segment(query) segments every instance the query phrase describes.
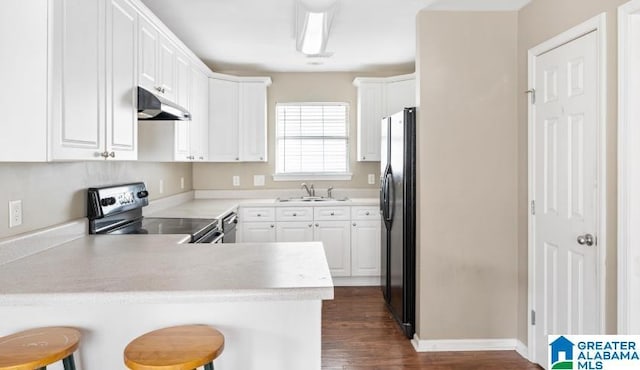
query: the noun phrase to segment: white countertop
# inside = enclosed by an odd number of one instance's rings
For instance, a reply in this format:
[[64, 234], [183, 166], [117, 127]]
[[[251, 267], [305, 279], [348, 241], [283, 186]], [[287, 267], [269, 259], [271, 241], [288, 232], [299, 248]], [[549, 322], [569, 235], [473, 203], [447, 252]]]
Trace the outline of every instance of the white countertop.
[[184, 303], [273, 300], [324, 300], [333, 298], [333, 284], [322, 245], [318, 242], [302, 243], [202, 244], [179, 244], [189, 237], [185, 235], [100, 235], [81, 238], [4, 265], [0, 271], [0, 305], [30, 305], [95, 302], [114, 303]]

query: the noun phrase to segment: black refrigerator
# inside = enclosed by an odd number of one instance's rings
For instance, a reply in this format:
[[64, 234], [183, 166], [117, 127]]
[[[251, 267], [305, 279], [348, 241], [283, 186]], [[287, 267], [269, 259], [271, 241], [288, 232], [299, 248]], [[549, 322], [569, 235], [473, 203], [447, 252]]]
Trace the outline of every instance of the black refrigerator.
[[384, 298], [391, 313], [400, 325], [405, 335], [412, 339], [415, 331], [415, 286], [416, 254], [415, 237], [416, 191], [416, 108], [405, 108], [404, 110], [382, 120], [380, 205], [382, 218], [381, 253], [381, 282]]

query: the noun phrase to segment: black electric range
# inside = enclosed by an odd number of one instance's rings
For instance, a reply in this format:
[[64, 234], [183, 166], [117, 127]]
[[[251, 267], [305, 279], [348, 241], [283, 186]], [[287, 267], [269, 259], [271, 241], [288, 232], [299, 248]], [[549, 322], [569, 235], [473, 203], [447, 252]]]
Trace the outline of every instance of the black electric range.
[[221, 243], [224, 235], [217, 219], [167, 218], [142, 217], [142, 208], [148, 205], [148, 192], [143, 182], [111, 186], [88, 188], [87, 212], [89, 220], [89, 234], [190, 234], [190, 243]]

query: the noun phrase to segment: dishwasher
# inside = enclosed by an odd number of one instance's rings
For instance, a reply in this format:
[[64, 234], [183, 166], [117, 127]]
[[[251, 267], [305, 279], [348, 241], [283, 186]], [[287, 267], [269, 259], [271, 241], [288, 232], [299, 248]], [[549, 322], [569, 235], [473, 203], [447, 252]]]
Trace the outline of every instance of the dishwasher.
[[238, 220], [238, 216], [236, 212], [232, 212], [224, 218], [222, 223], [223, 225], [223, 236], [222, 243], [236, 243], [236, 231]]

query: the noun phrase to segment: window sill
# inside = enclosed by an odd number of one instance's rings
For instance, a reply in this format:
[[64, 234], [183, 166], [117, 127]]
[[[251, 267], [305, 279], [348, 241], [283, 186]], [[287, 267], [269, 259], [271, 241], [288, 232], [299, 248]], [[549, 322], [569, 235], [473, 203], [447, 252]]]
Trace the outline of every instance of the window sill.
[[273, 181], [312, 181], [310, 180], [319, 181], [325, 180], [330, 181], [351, 181], [352, 177], [352, 173], [293, 173], [289, 174], [273, 174]]

